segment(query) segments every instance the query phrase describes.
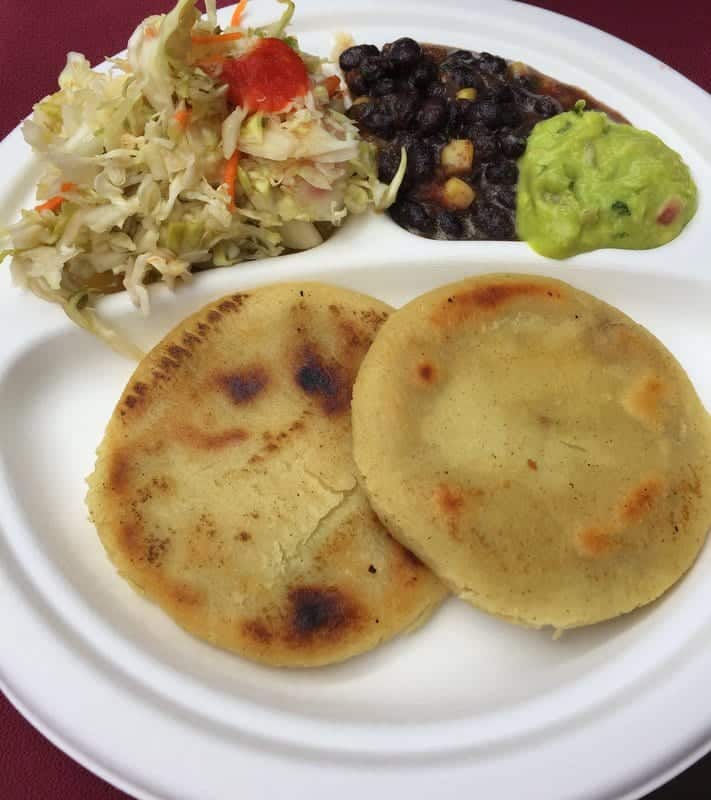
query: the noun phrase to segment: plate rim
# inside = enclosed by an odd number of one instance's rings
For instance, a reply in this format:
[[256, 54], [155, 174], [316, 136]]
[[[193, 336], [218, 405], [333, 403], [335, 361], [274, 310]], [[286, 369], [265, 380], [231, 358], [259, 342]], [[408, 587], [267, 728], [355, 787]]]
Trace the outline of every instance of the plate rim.
[[[33, 710], [30, 703], [24, 701], [0, 670], [0, 686], [10, 701], [25, 717], [49, 739], [74, 759], [109, 782], [141, 798], [156, 800], [160, 797], [144, 790], [73, 745], [69, 739], [56, 731], [59, 726], [52, 728], [51, 724], [44, 721], [41, 714]], [[548, 10], [522, 4], [514, 0], [508, 0], [526, 12], [521, 12], [539, 19], [553, 16], [576, 29], [587, 29], [586, 36], [603, 37], [614, 42], [616, 47], [622, 46], [625, 50], [633, 52], [637, 60], [641, 56], [664, 67], [667, 82], [677, 83], [681, 80], [687, 93], [691, 89], [702, 97], [708, 106], [711, 97], [700, 87], [653, 56], [615, 37], [587, 24]], [[651, 782], [641, 786], [639, 791], [649, 791], [675, 775], [695, 759], [695, 754], [707, 752], [711, 746], [711, 719], [709, 719], [704, 743], [695, 745], [687, 755], [656, 778], [650, 778]], [[316, 6], [319, 0], [301, 0], [300, 11], [309, 11], [311, 6]], [[482, 9], [496, 9], [501, 12], [502, 5], [488, 1], [481, 4]], [[449, 0], [448, 6], [461, 8], [468, 8], [461, 0]], [[18, 132], [17, 127], [0, 145], [0, 151]], [[637, 789], [619, 796], [630, 799], [640, 796]], [[224, 16], [229, 9], [220, 9], [220, 13]]]

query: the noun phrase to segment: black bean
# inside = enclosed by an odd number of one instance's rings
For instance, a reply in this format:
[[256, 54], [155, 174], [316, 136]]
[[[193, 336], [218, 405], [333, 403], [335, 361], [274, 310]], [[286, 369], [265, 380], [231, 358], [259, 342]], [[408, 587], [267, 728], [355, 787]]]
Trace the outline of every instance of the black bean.
[[500, 122], [503, 127], [516, 127], [521, 122], [522, 118], [521, 112], [515, 103], [503, 103], [499, 108], [499, 116]]
[[395, 127], [395, 121], [390, 109], [384, 107], [382, 103], [379, 102], [369, 103], [367, 109], [360, 118], [360, 124], [369, 130], [377, 134], [383, 138], [391, 138]]
[[403, 130], [398, 132], [392, 143], [399, 148], [404, 147], [407, 149], [416, 142], [421, 141], [422, 137], [420, 133], [414, 130]]
[[361, 96], [368, 93], [368, 86], [360, 71], [356, 69], [354, 69], [345, 73], [346, 84], [354, 97]]
[[423, 205], [411, 200], [403, 199], [405, 200], [398, 200], [390, 209], [390, 213], [393, 219], [400, 225], [414, 232], [430, 235], [433, 231], [434, 227], [434, 222]]
[[477, 114], [476, 105], [473, 101], [461, 99], [457, 99], [449, 104], [449, 127], [451, 132], [457, 136], [465, 136], [470, 128], [477, 121]]
[[486, 195], [487, 202], [496, 203], [510, 210], [514, 210], [516, 206], [516, 192], [515, 188], [511, 186], [490, 184], [492, 185], [487, 186]]
[[407, 166], [405, 176], [405, 183], [409, 186], [417, 185], [424, 182], [430, 178], [434, 170], [434, 149], [427, 141], [415, 141], [407, 147]]
[[375, 113], [368, 118], [367, 125], [373, 132], [386, 139], [390, 138], [393, 134], [394, 124], [392, 117], [388, 114], [381, 111]]
[[344, 51], [339, 58], [339, 66], [344, 72], [358, 67], [365, 56], [377, 56], [379, 53], [378, 48], [370, 44], [352, 46]]
[[438, 71], [436, 65], [430, 59], [424, 58], [412, 69], [408, 77], [408, 81], [414, 86], [418, 88], [423, 88], [436, 79]]
[[443, 210], [437, 216], [437, 225], [441, 233], [447, 238], [453, 240], [462, 238], [463, 227], [462, 222], [458, 215], [451, 211]]
[[491, 74], [500, 74], [505, 72], [507, 68], [506, 61], [502, 58], [493, 55], [487, 52], [481, 52], [476, 62], [479, 71]]
[[388, 69], [388, 63], [381, 56], [369, 55], [362, 59], [360, 66], [360, 71], [363, 78], [368, 85], [373, 85], [383, 77], [385, 76]]
[[479, 90], [483, 89], [485, 85], [481, 77], [475, 70], [464, 67], [453, 70], [449, 73], [451, 81], [456, 89], [473, 87]]
[[382, 98], [382, 107], [392, 118], [394, 127], [401, 130], [409, 128], [414, 125], [419, 105], [419, 97], [416, 92], [411, 90], [387, 95]]
[[403, 130], [414, 127], [415, 125], [421, 101], [419, 96], [416, 92], [406, 91], [400, 91], [395, 97], [395, 106], [396, 124], [399, 129]]
[[515, 159], [520, 157], [524, 152], [526, 148], [526, 138], [514, 133], [507, 133], [500, 138], [500, 149], [507, 157]]
[[400, 163], [401, 155], [401, 147], [391, 146], [382, 147], [379, 151], [377, 158], [378, 176], [379, 180], [385, 183], [390, 183], [394, 178]]
[[518, 176], [518, 169], [516, 163], [510, 160], [503, 159], [487, 165], [486, 174], [486, 178], [488, 182], [498, 184], [513, 185], [517, 182]]
[[440, 130], [446, 125], [449, 115], [448, 105], [445, 99], [440, 97], [429, 97], [423, 104], [419, 112], [417, 119], [417, 127], [423, 134], [428, 135], [435, 133]]
[[426, 92], [427, 96], [431, 97], [435, 97], [447, 99], [448, 93], [447, 86], [442, 83], [436, 82], [430, 84], [427, 88]]
[[488, 100], [484, 100], [475, 104], [476, 114], [476, 119], [489, 129], [492, 130], [501, 127], [502, 123], [500, 112], [500, 108], [494, 101]]
[[408, 37], [402, 37], [383, 48], [383, 52], [391, 62], [396, 70], [403, 70], [412, 68], [420, 60], [422, 53], [420, 46], [416, 41]]
[[475, 130], [471, 136], [474, 146], [474, 153], [475, 161], [479, 163], [490, 162], [499, 156], [499, 147], [496, 138], [489, 134], [482, 135]]
[[441, 69], [447, 71], [461, 67], [472, 67], [476, 65], [476, 58], [474, 54], [469, 51], [463, 50], [456, 50], [445, 58], [441, 64]]
[[350, 118], [359, 123], [363, 117], [367, 114], [372, 107], [372, 103], [368, 102], [360, 102], [351, 106], [347, 113]]
[[370, 95], [377, 97], [395, 93], [397, 90], [397, 83], [393, 78], [383, 77], [370, 89]]
[[514, 101], [519, 107], [521, 109], [528, 112], [532, 111], [536, 100], [536, 95], [529, 92], [524, 89], [517, 87], [513, 88]]
[[495, 101], [499, 103], [508, 103], [514, 100], [514, 93], [512, 89], [509, 85], [504, 84], [495, 90], [494, 97]]
[[477, 204], [474, 220], [476, 227], [481, 234], [488, 238], [496, 240], [510, 240], [515, 238], [515, 229], [511, 213], [493, 204]]
[[534, 102], [534, 111], [542, 117], [547, 118], [554, 116], [562, 111], [562, 107], [557, 101], [550, 97], [546, 96], [541, 96]]

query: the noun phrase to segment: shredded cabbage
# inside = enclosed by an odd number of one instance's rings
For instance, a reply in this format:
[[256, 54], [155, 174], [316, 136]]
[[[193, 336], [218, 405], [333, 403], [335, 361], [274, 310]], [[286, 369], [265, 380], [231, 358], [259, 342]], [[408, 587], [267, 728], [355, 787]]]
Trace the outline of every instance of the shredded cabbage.
[[[390, 205], [404, 174], [404, 159], [390, 188], [378, 181], [374, 147], [360, 140], [356, 126], [344, 113], [342, 96], [328, 97], [322, 60], [301, 52], [295, 39], [284, 34], [295, 8], [290, 0], [278, 22], [256, 29], [240, 29], [243, 38], [216, 39], [215, 0], [208, 0], [206, 18], [202, 20], [193, 0], [179, 0], [170, 13], [147, 17], [130, 37], [126, 57], [113, 59], [110, 71], [96, 72], [82, 54], [70, 53], [59, 79], [59, 90], [38, 103], [23, 127], [24, 137], [41, 159], [45, 170], [37, 186], [38, 207], [22, 211], [20, 220], [7, 230], [0, 259], [10, 255], [13, 279], [43, 298], [60, 303], [73, 320], [116, 346], [117, 338], [99, 321], [91, 307], [95, 298], [124, 288], [137, 308], [149, 313], [148, 283], [164, 280], [170, 287], [197, 268], [230, 266], [246, 260], [280, 255], [286, 249], [306, 249], [322, 243], [324, 226], [339, 226], [347, 214]], [[310, 90], [281, 113], [252, 113], [229, 102], [227, 89], [214, 68], [225, 57], [240, 57], [264, 36], [280, 37], [299, 54], [308, 69]], [[225, 161], [240, 152], [234, 199], [222, 181]]]

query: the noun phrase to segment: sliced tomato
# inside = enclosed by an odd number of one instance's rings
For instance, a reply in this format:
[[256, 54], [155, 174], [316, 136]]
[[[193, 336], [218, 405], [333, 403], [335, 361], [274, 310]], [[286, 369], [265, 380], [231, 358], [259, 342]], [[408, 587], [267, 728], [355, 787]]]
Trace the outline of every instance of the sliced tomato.
[[229, 87], [229, 97], [234, 105], [238, 105], [250, 111], [280, 112], [295, 98], [305, 95], [309, 88], [308, 74], [305, 65], [296, 52], [281, 40], [276, 38], [263, 38], [248, 53], [236, 59], [226, 59], [222, 69], [222, 76]]

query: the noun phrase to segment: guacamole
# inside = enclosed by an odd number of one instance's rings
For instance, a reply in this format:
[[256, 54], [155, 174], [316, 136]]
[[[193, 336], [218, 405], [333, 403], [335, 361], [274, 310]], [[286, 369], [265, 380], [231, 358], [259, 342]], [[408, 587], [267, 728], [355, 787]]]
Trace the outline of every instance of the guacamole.
[[518, 162], [519, 171], [516, 222], [517, 235], [539, 253], [552, 258], [564, 258], [583, 252], [605, 247], [645, 249], [665, 244], [677, 236], [694, 214], [697, 206], [696, 187], [682, 158], [651, 133], [613, 122], [602, 112], [583, 111], [583, 103], [579, 102], [574, 110], [560, 114], [537, 124], [530, 135], [525, 152]]

